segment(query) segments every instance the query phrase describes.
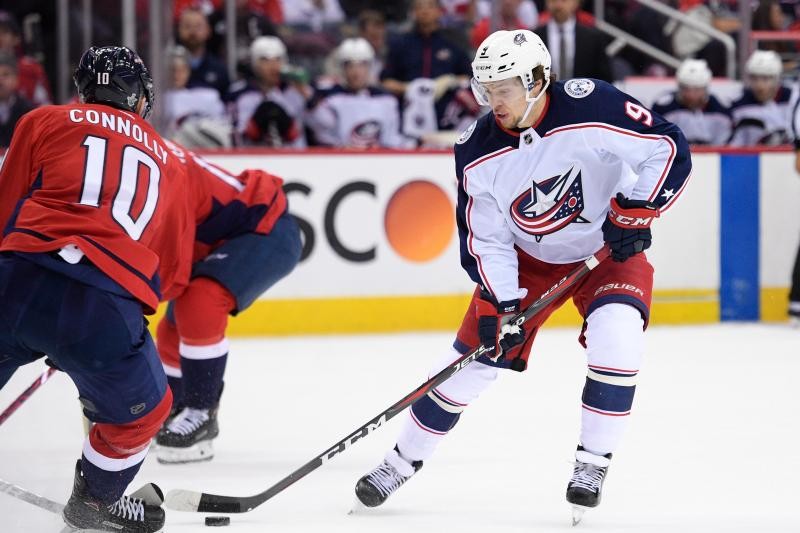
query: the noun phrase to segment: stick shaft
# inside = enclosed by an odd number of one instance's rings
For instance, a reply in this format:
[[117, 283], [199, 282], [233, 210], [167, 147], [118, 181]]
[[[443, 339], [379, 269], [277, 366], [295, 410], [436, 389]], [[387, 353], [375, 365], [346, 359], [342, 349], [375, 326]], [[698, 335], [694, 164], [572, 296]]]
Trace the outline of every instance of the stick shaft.
[[[200, 494], [189, 491], [170, 491], [175, 495], [172, 500], [177, 509], [186, 510], [196, 504], [196, 511], [203, 512], [240, 513], [249, 511], [273, 497], [349, 448], [355, 442], [369, 435], [392, 418], [410, 406], [433, 389], [470, 364], [488, 350], [483, 345], [462, 356], [410, 393], [376, 416], [349, 435], [263, 492], [249, 497], [237, 497], [204, 493]], [[526, 309], [512, 318], [511, 323], [522, 325], [561, 296], [608, 256], [608, 250], [603, 248], [558, 282]], [[167, 505], [169, 508], [171, 499], [168, 493]]]
[[44, 372], [24, 391], [0, 414], [0, 425], [6, 421], [37, 389], [46, 382], [55, 371], [53, 367], [48, 367], [48, 369]]

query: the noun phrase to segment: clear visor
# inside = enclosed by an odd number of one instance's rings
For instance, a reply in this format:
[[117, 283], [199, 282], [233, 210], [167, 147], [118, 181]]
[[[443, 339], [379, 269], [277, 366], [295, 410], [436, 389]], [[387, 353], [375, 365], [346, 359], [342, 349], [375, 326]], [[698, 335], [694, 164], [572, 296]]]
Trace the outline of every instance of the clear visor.
[[485, 106], [490, 105], [490, 97], [496, 101], [505, 101], [514, 100], [520, 98], [530, 102], [529, 94], [523, 86], [521, 77], [510, 78], [503, 80], [488, 82], [479, 82], [474, 76], [471, 80], [471, 87], [474, 95], [479, 104]]
[[471, 88], [474, 96], [477, 102], [482, 106], [489, 106], [488, 94], [485, 87], [474, 77], [471, 80]]

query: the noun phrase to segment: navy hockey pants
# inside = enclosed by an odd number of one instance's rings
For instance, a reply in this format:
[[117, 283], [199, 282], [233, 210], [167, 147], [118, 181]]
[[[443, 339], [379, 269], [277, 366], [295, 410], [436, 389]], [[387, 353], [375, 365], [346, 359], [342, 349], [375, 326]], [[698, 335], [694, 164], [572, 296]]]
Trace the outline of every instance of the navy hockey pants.
[[2, 253], [0, 257], [0, 389], [4, 386], [18, 367], [47, 356], [75, 382], [86, 417], [94, 422], [110, 424], [125, 424], [142, 418], [160, 403], [166, 392], [166, 379], [152, 339], [147, 329], [140, 303], [79, 282], [10, 253]]

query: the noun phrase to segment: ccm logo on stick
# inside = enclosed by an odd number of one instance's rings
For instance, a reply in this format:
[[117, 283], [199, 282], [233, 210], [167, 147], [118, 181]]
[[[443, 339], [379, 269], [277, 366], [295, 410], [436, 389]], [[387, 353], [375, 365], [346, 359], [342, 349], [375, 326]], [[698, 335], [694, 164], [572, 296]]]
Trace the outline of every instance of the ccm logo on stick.
[[386, 423], [386, 415], [384, 414], [373, 424], [368, 424], [367, 426], [348, 437], [334, 447], [320, 455], [319, 458], [322, 464], [324, 464], [336, 456], [349, 448], [353, 444], [360, 439], [365, 437]]

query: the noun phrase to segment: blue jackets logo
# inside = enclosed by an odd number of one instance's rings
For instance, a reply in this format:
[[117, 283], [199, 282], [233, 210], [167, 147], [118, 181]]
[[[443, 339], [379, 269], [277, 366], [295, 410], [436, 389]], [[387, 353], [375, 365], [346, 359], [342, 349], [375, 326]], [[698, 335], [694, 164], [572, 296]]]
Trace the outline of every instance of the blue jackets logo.
[[552, 177], [539, 183], [533, 182], [530, 190], [523, 193], [514, 200], [510, 207], [510, 214], [515, 224], [524, 232], [534, 236], [539, 243], [543, 236], [558, 231], [571, 223], [585, 223], [589, 221], [580, 216], [584, 208], [584, 201], [581, 180], [581, 171], [573, 166], [568, 171], [561, 175]]
[[595, 84], [591, 79], [584, 78], [569, 79], [565, 84], [564, 87], [565, 92], [570, 96], [577, 99], [584, 98], [593, 92], [595, 88]]

